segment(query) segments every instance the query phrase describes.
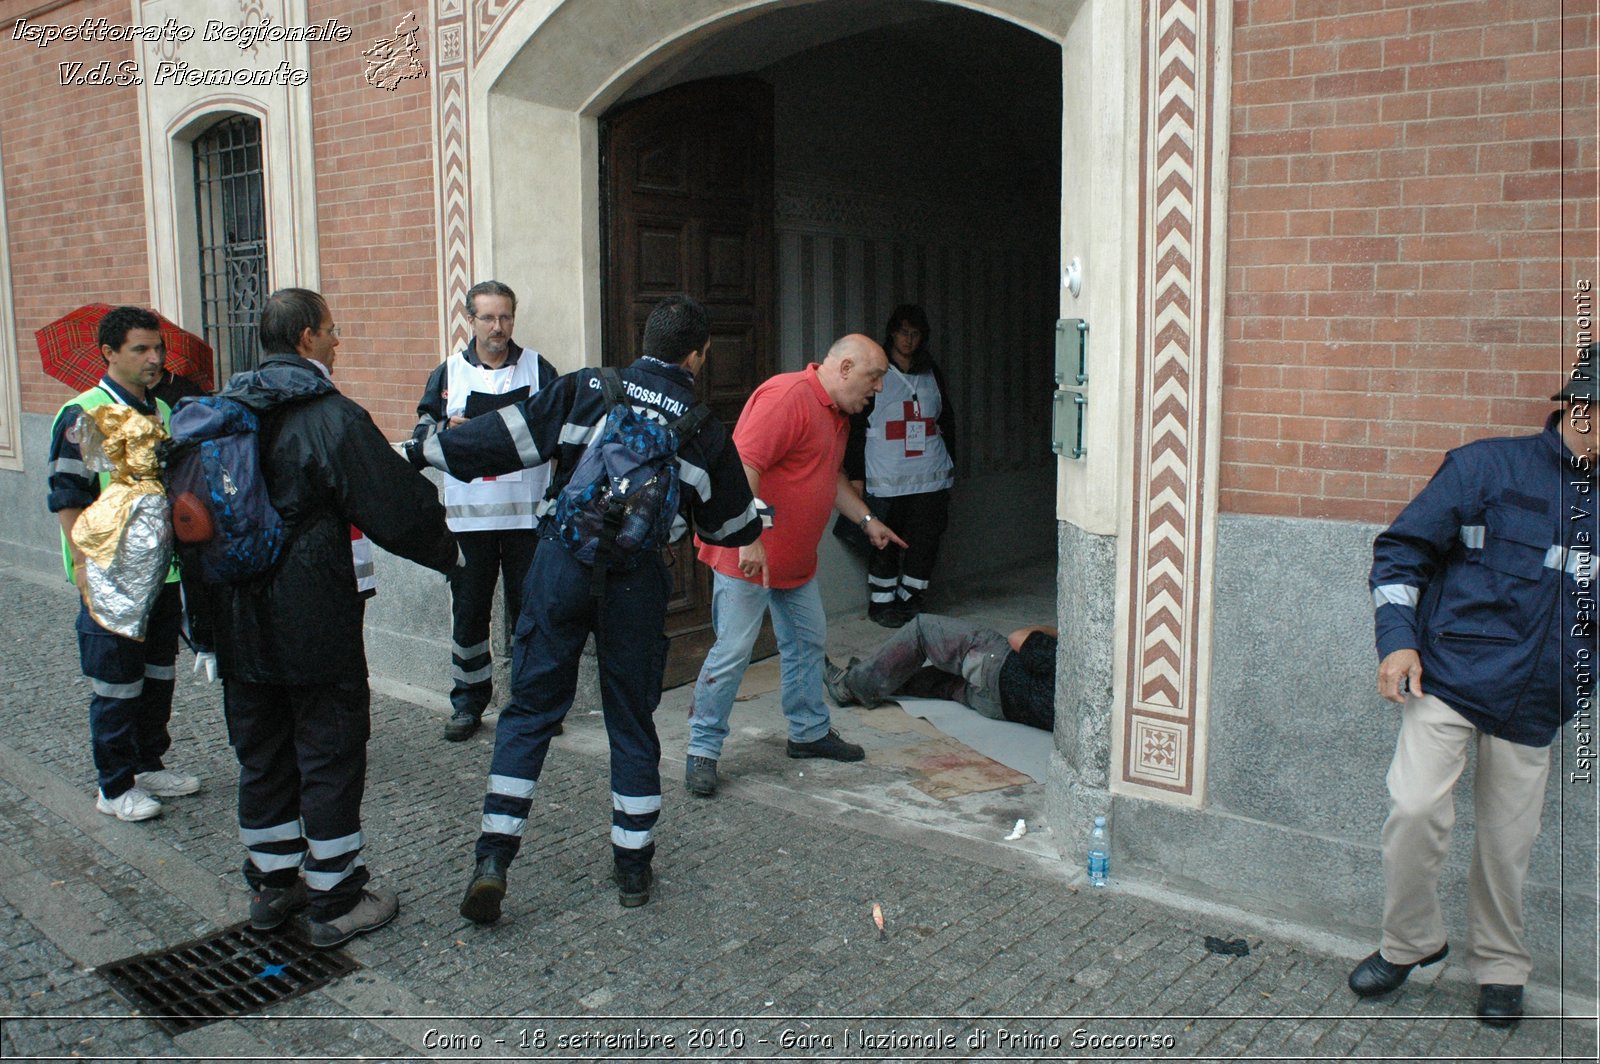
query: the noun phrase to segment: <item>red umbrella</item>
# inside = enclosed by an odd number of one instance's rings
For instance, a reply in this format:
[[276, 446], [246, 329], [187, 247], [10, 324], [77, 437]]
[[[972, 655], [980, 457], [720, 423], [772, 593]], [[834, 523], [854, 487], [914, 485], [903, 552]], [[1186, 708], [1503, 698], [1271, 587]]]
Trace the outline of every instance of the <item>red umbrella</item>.
[[[80, 392], [92, 387], [104, 376], [105, 362], [99, 350], [97, 332], [100, 320], [114, 308], [110, 304], [95, 303], [82, 306], [34, 332], [44, 372]], [[203, 340], [157, 313], [166, 350], [166, 367], [175, 373], [190, 379], [207, 391], [213, 387], [213, 351]]]

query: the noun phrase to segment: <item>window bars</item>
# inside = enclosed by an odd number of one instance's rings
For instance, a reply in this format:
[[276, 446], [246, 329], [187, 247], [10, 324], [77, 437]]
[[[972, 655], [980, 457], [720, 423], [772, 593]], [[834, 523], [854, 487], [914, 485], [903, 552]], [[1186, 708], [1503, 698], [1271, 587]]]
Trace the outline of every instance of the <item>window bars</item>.
[[211, 126], [193, 144], [194, 178], [203, 336], [216, 353], [215, 380], [219, 386], [234, 372], [254, 368], [258, 360], [257, 324], [267, 292], [268, 268], [260, 120], [235, 114]]

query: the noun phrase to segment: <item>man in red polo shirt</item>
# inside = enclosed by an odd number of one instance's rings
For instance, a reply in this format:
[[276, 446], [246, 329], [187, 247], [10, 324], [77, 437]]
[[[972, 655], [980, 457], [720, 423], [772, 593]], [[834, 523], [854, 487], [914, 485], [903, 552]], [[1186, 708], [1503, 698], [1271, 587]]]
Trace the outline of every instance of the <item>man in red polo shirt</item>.
[[711, 796], [717, 788], [717, 762], [728, 731], [733, 703], [767, 609], [771, 611], [781, 659], [782, 705], [789, 724], [788, 757], [861, 761], [863, 748], [844, 741], [830, 725], [829, 708], [822, 698], [826, 620], [816, 582], [817, 548], [833, 510], [861, 524], [875, 547], [905, 543], [873, 515], [841, 471], [850, 415], [863, 410], [869, 398], [881, 390], [888, 364], [884, 349], [865, 335], [851, 334], [835, 342], [822, 363], [768, 379], [751, 394], [733, 435], [752, 492], [773, 508], [772, 526], [748, 547], [730, 548], [700, 544], [699, 558], [714, 570], [713, 623], [717, 636], [698, 677], [687, 753], [686, 786], [693, 795]]

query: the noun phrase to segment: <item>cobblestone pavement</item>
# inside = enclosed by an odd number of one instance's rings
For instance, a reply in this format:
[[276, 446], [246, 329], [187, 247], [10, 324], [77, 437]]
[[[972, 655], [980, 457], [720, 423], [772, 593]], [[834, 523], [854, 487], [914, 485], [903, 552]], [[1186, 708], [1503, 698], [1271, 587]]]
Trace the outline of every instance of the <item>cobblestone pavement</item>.
[[[738, 1059], [1355, 1060], [1595, 1059], [1594, 1018], [1561, 1017], [1556, 991], [1538, 990], [1534, 1016], [1507, 1033], [1472, 1020], [1475, 993], [1457, 965], [1416, 977], [1388, 1001], [1358, 1002], [1343, 985], [1355, 951], [1314, 948], [1297, 933], [1164, 906], [1126, 891], [1082, 889], [1050, 846], [1009, 847], [976, 838], [1030, 803], [1027, 786], [967, 797], [982, 832], [950, 833], [914, 803], [895, 769], [786, 761], [770, 695], [739, 708], [724, 794], [693, 801], [681, 789], [683, 691], [663, 702], [665, 809], [658, 834], [657, 887], [648, 906], [623, 910], [609, 881], [609, 800], [601, 723], [579, 708], [551, 754], [500, 925], [479, 929], [458, 917], [491, 739], [442, 744], [443, 699], [375, 693], [365, 828], [374, 880], [399, 890], [403, 907], [395, 923], [348, 946], [360, 971], [260, 1014], [213, 1023], [175, 1036], [132, 1012], [96, 971], [99, 965], [211, 933], [246, 916], [233, 808], [234, 769], [215, 689], [189, 680], [183, 654], [169, 763], [204, 775], [201, 794], [169, 801], [159, 821], [124, 825], [94, 812], [84, 682], [77, 667], [70, 588], [0, 566], [0, 911], [0, 1057], [7, 1059], [628, 1059], [662, 1057]], [[840, 723], [875, 751], [905, 740], [851, 719]], [[1248, 939], [1247, 957], [1208, 952], [1205, 936]]]

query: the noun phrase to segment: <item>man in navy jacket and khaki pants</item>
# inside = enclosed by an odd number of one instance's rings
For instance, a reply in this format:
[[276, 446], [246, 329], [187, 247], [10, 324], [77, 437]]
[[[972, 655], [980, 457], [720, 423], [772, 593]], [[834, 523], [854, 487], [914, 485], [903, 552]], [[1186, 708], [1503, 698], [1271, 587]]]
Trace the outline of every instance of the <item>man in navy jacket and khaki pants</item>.
[[1468, 885], [1469, 969], [1480, 988], [1477, 1016], [1488, 1025], [1509, 1026], [1522, 1016], [1523, 987], [1533, 965], [1523, 937], [1522, 893], [1541, 816], [1554, 736], [1592, 691], [1596, 652], [1594, 617], [1595, 483], [1595, 346], [1590, 344], [1569, 384], [1554, 397], [1563, 404], [1538, 435], [1477, 441], [1449, 452], [1432, 480], [1376, 541], [1370, 582], [1376, 607], [1379, 694], [1404, 706], [1396, 752], [1387, 777], [1392, 809], [1381, 833], [1386, 891], [1381, 946], [1352, 972], [1348, 985], [1363, 998], [1397, 989], [1413, 967], [1439, 962], [1448, 951], [1436, 885], [1454, 817], [1454, 787], [1474, 746], [1477, 750], [1474, 802], [1476, 834]]

